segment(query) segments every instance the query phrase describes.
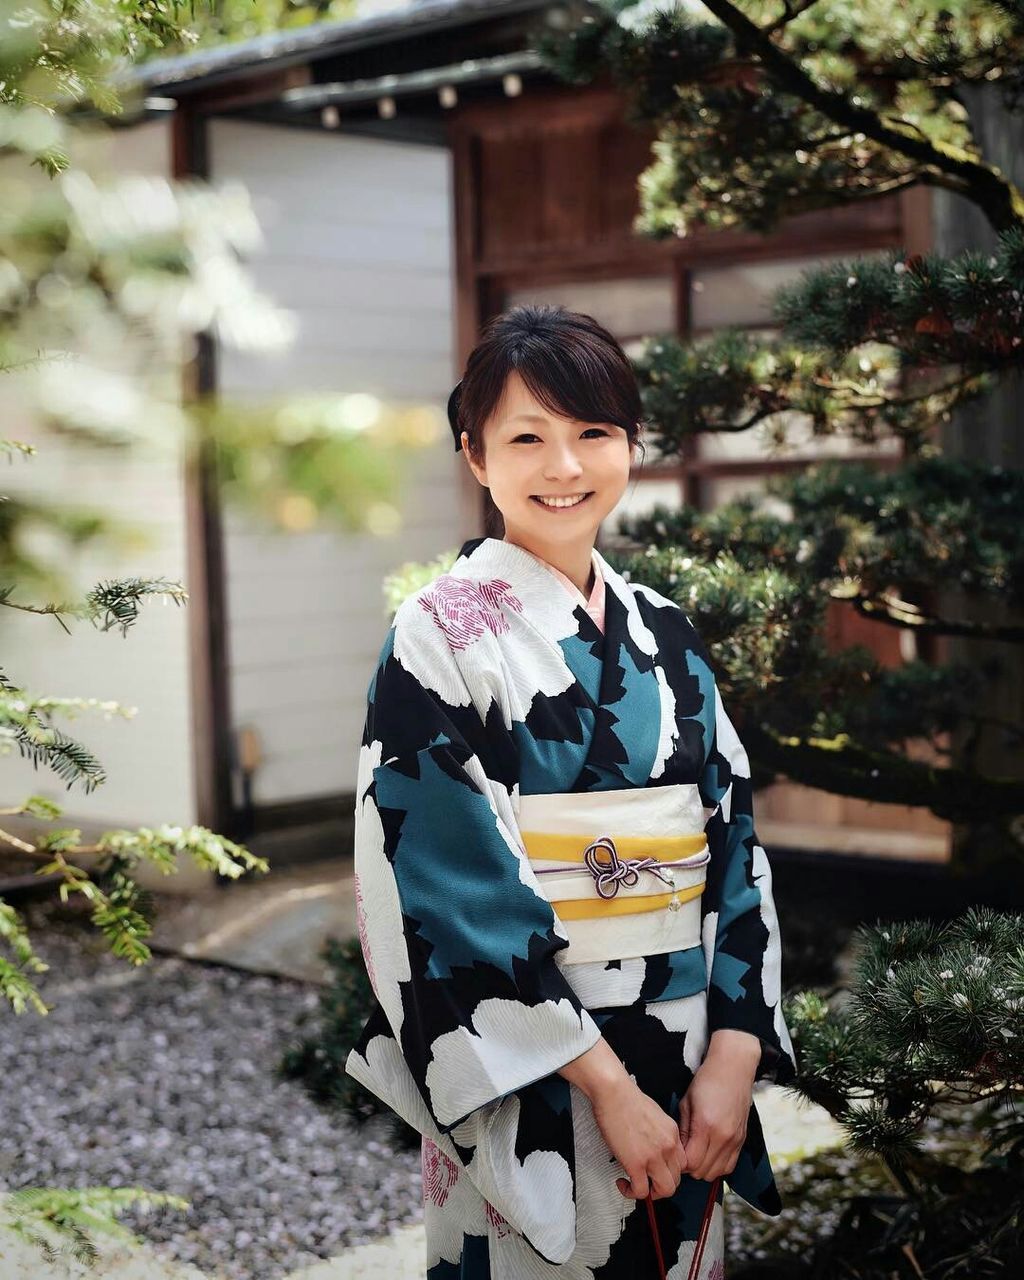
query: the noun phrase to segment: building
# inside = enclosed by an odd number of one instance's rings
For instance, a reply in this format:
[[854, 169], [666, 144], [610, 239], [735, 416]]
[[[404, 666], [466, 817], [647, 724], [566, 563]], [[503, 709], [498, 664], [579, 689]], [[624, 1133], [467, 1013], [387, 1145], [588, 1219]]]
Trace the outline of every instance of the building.
[[[520, 300], [556, 301], [594, 314], [627, 345], [654, 331], [696, 335], [728, 323], [765, 331], [772, 290], [814, 263], [903, 247], [920, 253], [933, 245], [933, 193], [919, 188], [865, 205], [796, 216], [769, 237], [727, 231], [656, 244], [633, 235], [637, 176], [648, 163], [651, 135], [627, 123], [622, 97], [610, 86], [571, 88], [545, 72], [531, 42], [538, 27], [565, 20], [566, 0], [427, 0], [341, 22], [327, 23], [142, 65], [125, 82], [136, 104], [111, 141], [119, 168], [245, 183], [265, 229], [266, 249], [248, 264], [260, 285], [299, 318], [299, 341], [281, 361], [204, 346], [192, 374], [199, 389], [236, 397], [300, 390], [361, 390], [389, 399], [444, 403], [484, 320]], [[367, 682], [387, 624], [378, 585], [384, 573], [407, 559], [427, 559], [486, 529], [480, 491], [447, 438], [425, 454], [404, 504], [405, 528], [394, 538], [270, 532], [225, 508], [207, 470], [120, 478], [125, 510], [149, 523], [156, 537], [146, 563], [190, 590], [189, 608], [144, 619], [145, 637], [128, 643], [97, 635], [60, 657], [63, 636], [32, 650], [40, 671], [59, 669], [73, 689], [140, 704], [138, 722], [86, 731], [110, 769], [110, 783], [70, 811], [104, 823], [199, 822], [270, 853], [345, 849]], [[927, 813], [851, 800], [782, 782], [761, 795], [759, 832], [770, 846], [943, 858], [948, 827]], [[679, 499], [708, 508], [823, 453], [864, 454], [844, 441], [812, 442], [781, 459], [768, 458], [748, 434], [700, 440], [676, 463], [645, 466], [622, 504], [629, 511]], [[867, 639], [886, 661], [902, 661], [898, 638], [836, 607], [835, 640]], [[82, 497], [110, 489], [110, 472], [90, 461], [74, 477]], [[105, 670], [111, 687], [96, 691], [96, 672]], [[39, 788], [25, 765], [26, 790]], [[242, 770], [255, 745], [258, 764]]]

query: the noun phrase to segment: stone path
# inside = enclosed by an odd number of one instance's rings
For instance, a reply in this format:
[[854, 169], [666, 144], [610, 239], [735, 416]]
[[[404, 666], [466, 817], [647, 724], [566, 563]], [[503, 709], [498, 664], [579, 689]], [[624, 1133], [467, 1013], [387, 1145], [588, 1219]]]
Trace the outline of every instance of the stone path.
[[[38, 1248], [13, 1240], [3, 1228], [3, 1200], [0, 1196], [0, 1276], [29, 1280], [216, 1280], [215, 1275], [189, 1266], [164, 1262], [147, 1246], [105, 1246], [101, 1263], [92, 1270], [70, 1261], [49, 1266], [43, 1261]], [[283, 1280], [422, 1280], [425, 1272], [425, 1247], [423, 1227], [418, 1224], [399, 1228], [383, 1238], [289, 1273]], [[794, 1098], [781, 1088], [769, 1086], [758, 1091], [758, 1108], [774, 1167], [779, 1170], [791, 1161], [841, 1141], [841, 1130], [822, 1109]]]
[[[278, 870], [248, 882], [177, 899], [161, 894], [154, 943], [185, 957], [221, 961], [239, 969], [322, 982], [329, 976], [319, 951], [326, 936], [348, 937], [356, 931], [350, 859], [341, 859]], [[218, 1269], [170, 1262], [152, 1246], [126, 1245], [95, 1239], [102, 1260], [92, 1269], [64, 1258], [53, 1264], [46, 1263], [38, 1247], [15, 1238], [4, 1227], [4, 1197], [0, 1193], [0, 1277], [21, 1280], [218, 1280]], [[425, 1251], [422, 1225], [400, 1226], [388, 1235], [280, 1275], [279, 1280], [424, 1280]], [[841, 1132], [824, 1111], [791, 1096], [783, 1089], [771, 1085], [758, 1087], [758, 1108], [774, 1168], [841, 1140]], [[109, 982], [146, 981], [145, 970], [131, 977], [119, 967]], [[65, 980], [59, 993], [59, 1005], [74, 997]], [[54, 1030], [62, 1015], [54, 1012], [47, 1021]], [[154, 969], [181, 962], [154, 960]], [[229, 986], [232, 970], [220, 970]], [[73, 1178], [61, 1185], [77, 1185]], [[213, 982], [215, 970], [204, 981]]]
[[[757, 1105], [773, 1166], [776, 1171], [793, 1161], [842, 1141], [842, 1130], [823, 1109], [793, 1097], [780, 1087], [768, 1086], [758, 1091]], [[425, 1272], [425, 1241], [422, 1225], [403, 1228], [372, 1244], [349, 1250], [343, 1255], [295, 1273], [287, 1280], [423, 1280]], [[726, 1204], [731, 1193], [727, 1189]]]

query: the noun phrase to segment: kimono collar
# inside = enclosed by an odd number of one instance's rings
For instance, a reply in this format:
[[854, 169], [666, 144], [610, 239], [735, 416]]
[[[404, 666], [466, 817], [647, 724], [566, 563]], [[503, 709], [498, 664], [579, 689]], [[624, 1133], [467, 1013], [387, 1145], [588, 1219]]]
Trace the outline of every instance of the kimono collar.
[[[553, 590], [552, 573], [548, 563], [517, 544], [491, 536], [465, 541], [449, 572], [454, 576], [473, 581], [489, 597], [520, 614], [555, 644], [579, 633], [580, 614], [588, 616], [582, 599], [576, 601], [565, 589]], [[641, 618], [633, 592], [628, 583], [594, 547], [592, 553], [593, 564], [605, 583], [606, 620], [610, 622], [616, 615], [622, 618], [632, 642], [643, 652], [653, 655], [657, 650], [655, 638]]]

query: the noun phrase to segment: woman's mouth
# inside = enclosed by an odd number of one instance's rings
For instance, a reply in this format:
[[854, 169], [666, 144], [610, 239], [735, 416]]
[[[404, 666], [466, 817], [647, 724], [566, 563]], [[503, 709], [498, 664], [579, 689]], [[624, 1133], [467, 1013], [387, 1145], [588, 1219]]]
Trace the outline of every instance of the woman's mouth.
[[593, 495], [592, 491], [572, 495], [543, 497], [538, 495], [531, 495], [531, 500], [546, 509], [552, 511], [563, 511], [573, 509], [581, 505]]

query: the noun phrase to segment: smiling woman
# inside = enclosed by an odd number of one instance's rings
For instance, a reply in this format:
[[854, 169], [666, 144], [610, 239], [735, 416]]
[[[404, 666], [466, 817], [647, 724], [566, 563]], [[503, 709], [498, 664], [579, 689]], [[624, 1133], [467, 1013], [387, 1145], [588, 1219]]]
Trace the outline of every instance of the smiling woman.
[[560, 570], [583, 591], [587, 591], [591, 549], [599, 526], [624, 494], [638, 447], [642, 408], [630, 362], [615, 339], [594, 318], [551, 306], [521, 307], [496, 317], [467, 361], [466, 373], [448, 405], [457, 450], [464, 449], [468, 465], [503, 516], [505, 539], [525, 547]]
[[422, 1134], [428, 1280], [688, 1280], [721, 1276], [724, 1242], [722, 1181], [766, 1215], [782, 1210], [751, 1093], [755, 1078], [792, 1079], [796, 1061], [781, 1010], [780, 942], [767, 859], [752, 827], [750, 766], [719, 694], [705, 647], [676, 602], [621, 576], [594, 546], [599, 524], [623, 496], [637, 442], [641, 405], [628, 360], [612, 336], [590, 317], [550, 307], [520, 307], [489, 324], [449, 405], [455, 444], [504, 517], [505, 537], [470, 539], [452, 566], [400, 604], [370, 684], [357, 783], [356, 869], [360, 936], [377, 1003], [345, 1068]]

